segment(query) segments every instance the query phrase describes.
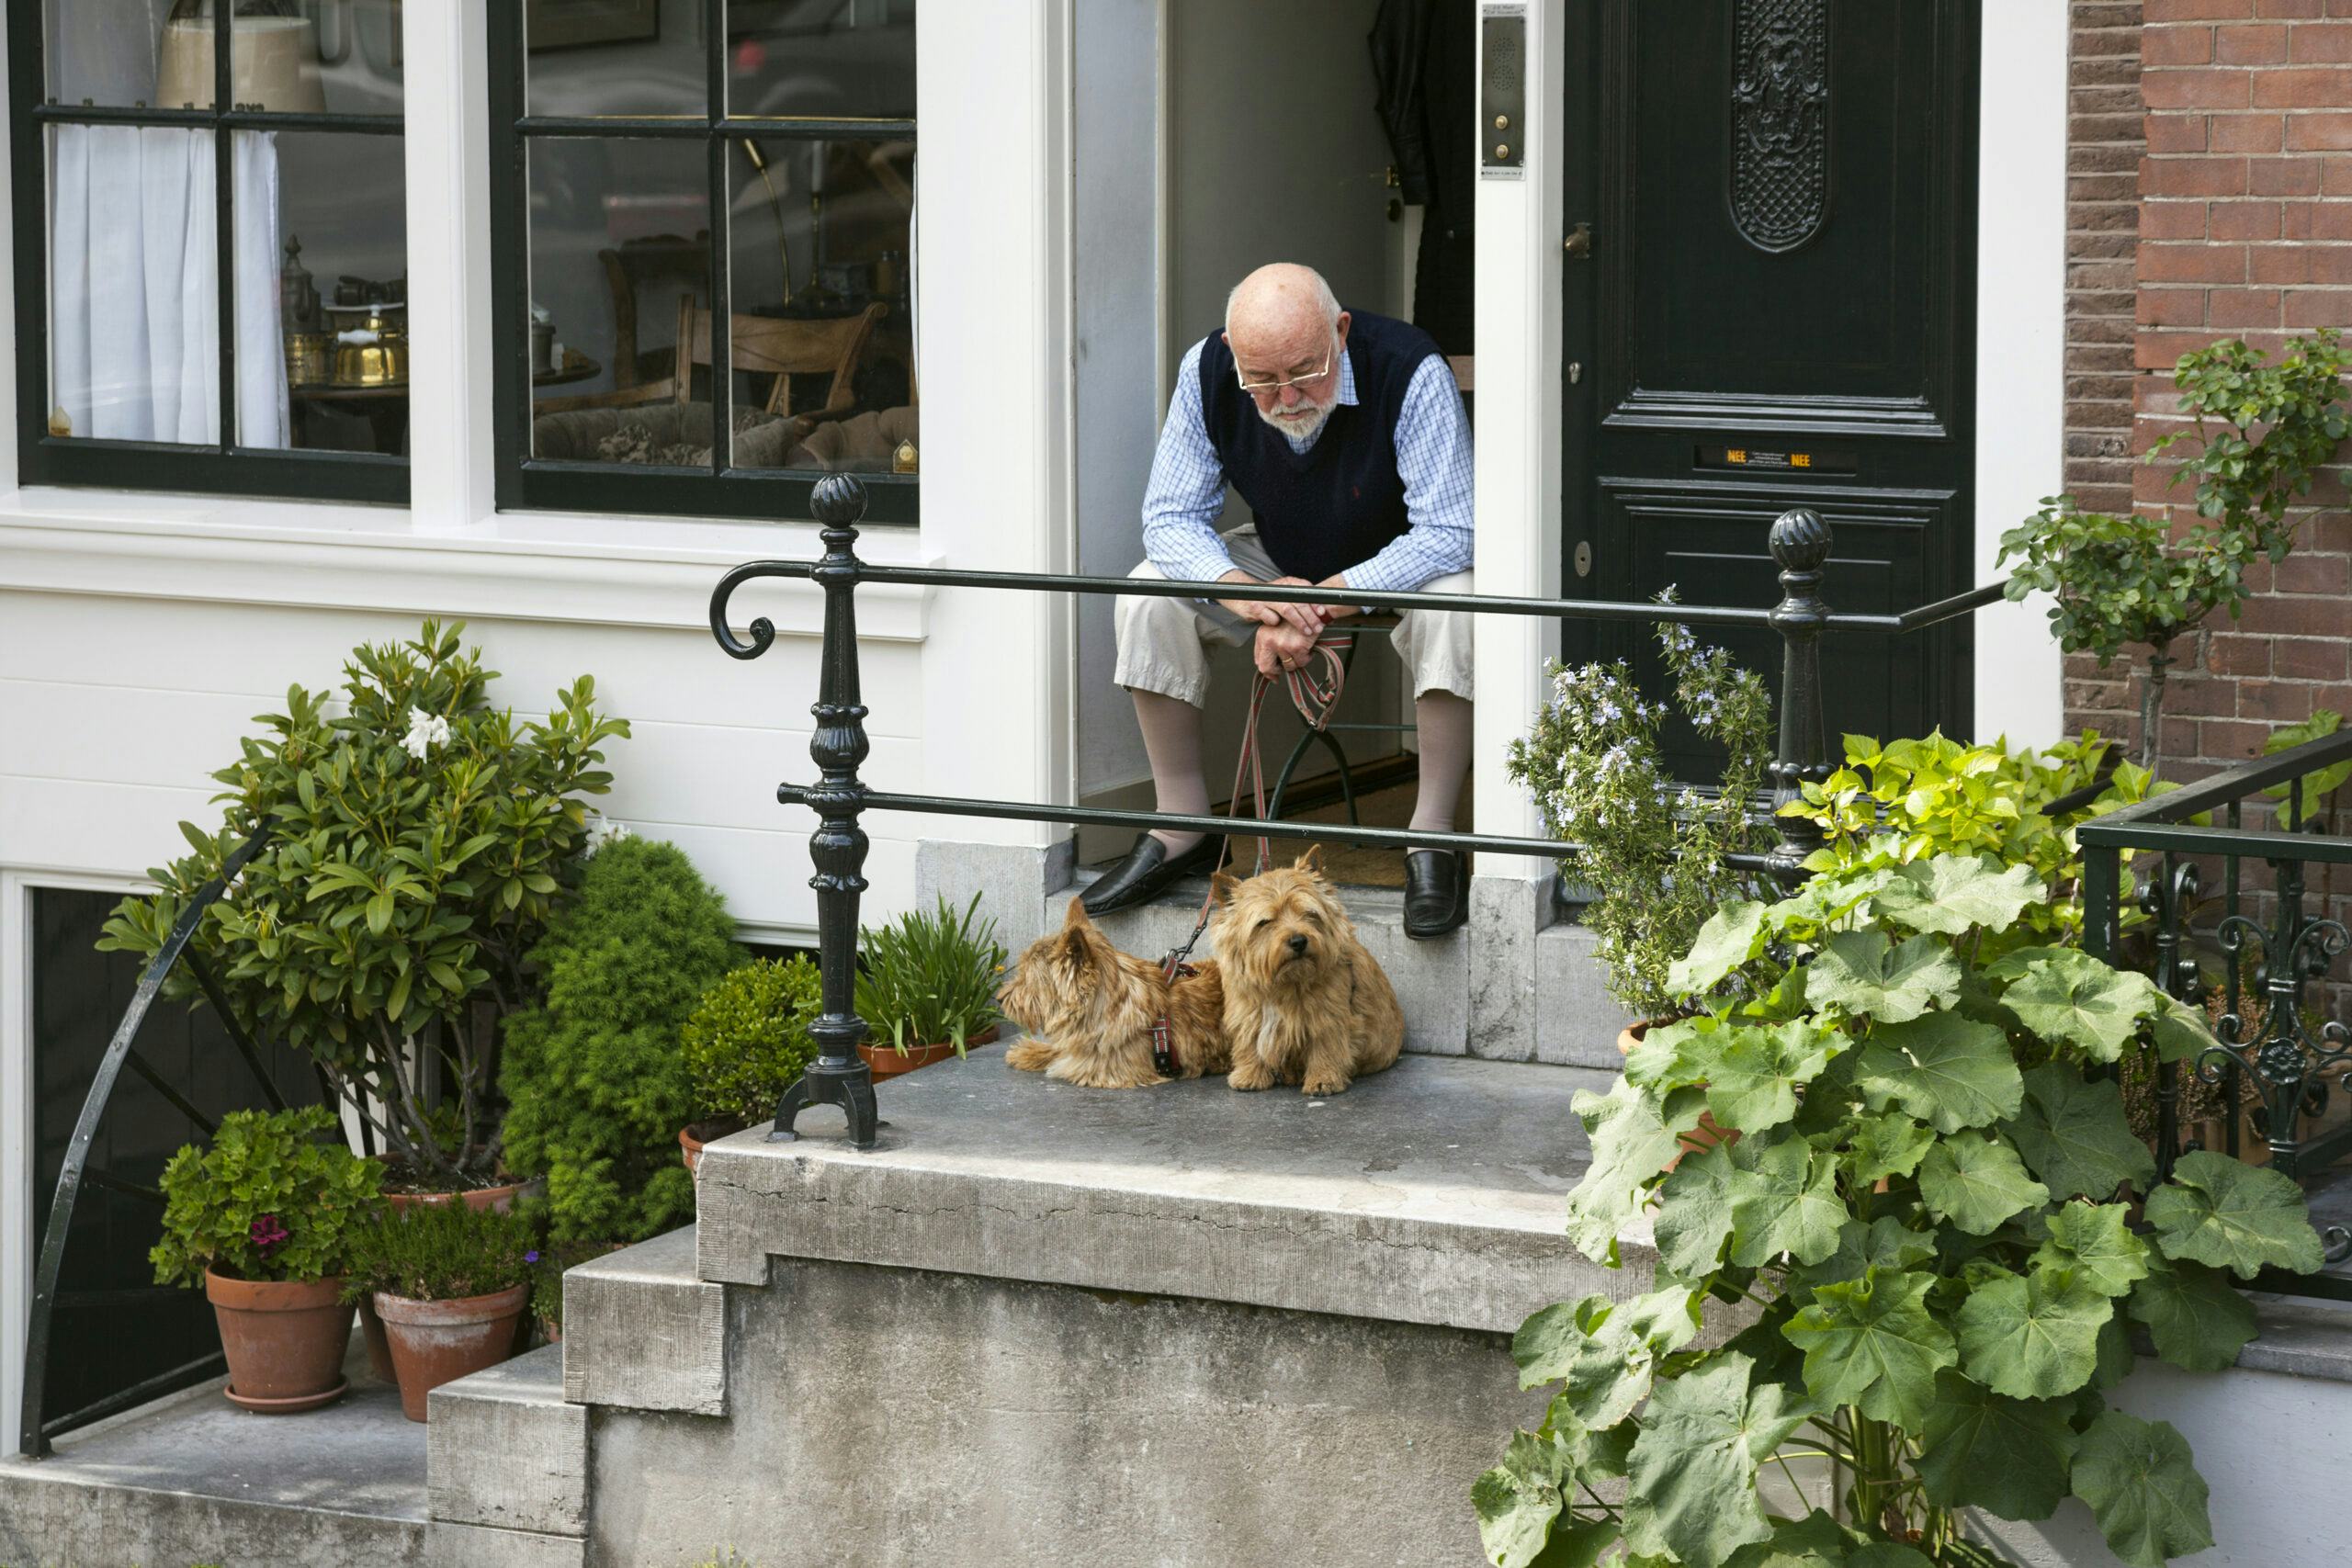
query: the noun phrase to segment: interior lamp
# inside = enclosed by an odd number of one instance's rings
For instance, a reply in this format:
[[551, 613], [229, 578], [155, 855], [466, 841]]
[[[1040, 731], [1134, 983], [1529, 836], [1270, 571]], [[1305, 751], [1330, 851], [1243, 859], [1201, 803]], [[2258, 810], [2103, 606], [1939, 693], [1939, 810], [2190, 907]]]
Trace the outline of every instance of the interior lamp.
[[168, 108], [212, 106], [215, 79], [216, 5], [231, 4], [232, 33], [231, 105], [273, 112], [318, 113], [326, 109], [315, 24], [301, 13], [299, 0], [176, 0], [164, 25], [158, 53], [157, 107]]

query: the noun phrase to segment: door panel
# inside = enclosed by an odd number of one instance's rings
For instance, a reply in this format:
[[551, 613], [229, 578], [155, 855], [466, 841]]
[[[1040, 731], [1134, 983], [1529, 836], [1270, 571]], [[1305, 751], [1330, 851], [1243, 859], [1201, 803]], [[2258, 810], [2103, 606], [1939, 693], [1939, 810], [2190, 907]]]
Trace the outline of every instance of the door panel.
[[[1686, 602], [1769, 605], [1779, 596], [1765, 535], [1781, 510], [1811, 505], [1832, 523], [1837, 547], [1825, 589], [1833, 609], [1897, 611], [1962, 587], [1972, 526], [1977, 0], [1577, 0], [1569, 8], [1567, 218], [1592, 225], [1589, 254], [1566, 264], [1564, 536], [1572, 594], [1645, 598], [1672, 582]], [[1901, 644], [1875, 639], [1826, 648], [1828, 723], [1883, 735], [1968, 725], [1965, 628]], [[1573, 656], [1631, 657], [1655, 679], [1650, 641], [1634, 628], [1577, 628], [1564, 638]], [[1770, 636], [1724, 638], [1769, 682], [1778, 681], [1779, 645]], [[1693, 744], [1669, 748], [1685, 776], [1707, 777], [1713, 763]], [[1572, 561], [1589, 541], [1593, 570], [1579, 579]]]

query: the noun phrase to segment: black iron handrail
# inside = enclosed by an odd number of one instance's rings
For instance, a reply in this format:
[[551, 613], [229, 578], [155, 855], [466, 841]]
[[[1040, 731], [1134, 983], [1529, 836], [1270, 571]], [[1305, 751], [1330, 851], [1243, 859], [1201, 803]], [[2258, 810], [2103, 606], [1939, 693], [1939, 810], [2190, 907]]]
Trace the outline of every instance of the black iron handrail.
[[[2126, 861], [2143, 854], [2161, 857], [2144, 878], [2137, 906], [2147, 915], [2151, 974], [2169, 995], [2202, 1009], [2211, 997], [2211, 987], [2194, 952], [2205, 896], [2202, 860], [2219, 862], [2223, 883], [2218, 913], [2200, 933], [2219, 952], [2222, 985], [2215, 1043], [2188, 1064], [2199, 1083], [2220, 1092], [2222, 1154], [2242, 1157], [2241, 1107], [2250, 1088], [2258, 1100], [2258, 1128], [2270, 1166], [2293, 1179], [2316, 1175], [2352, 1148], [2352, 1124], [2302, 1134], [2324, 1106], [2330, 1085], [2352, 1091], [2352, 1028], [2331, 1019], [2313, 1030], [2304, 1015], [2307, 994], [2352, 944], [2344, 923], [2306, 910], [2306, 865], [2352, 863], [2352, 842], [2307, 831], [2300, 779], [2352, 759], [2352, 730], [2326, 736], [2084, 823], [2076, 830], [2082, 853], [2086, 949], [2110, 962], [2123, 961], [2121, 885]], [[2184, 1137], [2182, 1063], [2155, 1067], [2155, 1149], [2161, 1177], [2198, 1144]], [[2257, 1282], [2262, 1288], [2352, 1300], [2352, 1278], [2271, 1274]], [[2273, 814], [2286, 828], [2249, 829], [2244, 824], [2246, 797], [2281, 784], [2290, 787]], [[2267, 863], [2272, 873], [2268, 910], [2249, 913], [2242, 866], [2249, 859]], [[2331, 1264], [2352, 1255], [2352, 1232], [2331, 1226], [2326, 1236]]]
[[[858, 819], [868, 809], [1325, 840], [1368, 846], [1451, 848], [1557, 860], [1576, 847], [1555, 840], [1249, 819], [885, 792], [868, 789], [857, 773], [870, 749], [861, 698], [854, 595], [861, 583], [1193, 598], [1223, 597], [1233, 585], [1169, 580], [883, 565], [863, 562], [854, 551], [866, 493], [855, 476], [831, 475], [817, 483], [811, 501], [825, 552], [818, 560], [757, 560], [729, 570], [713, 592], [708, 618], [714, 637], [731, 657], [754, 660], [774, 645], [775, 626], [763, 617], [750, 622], [748, 642], [735, 637], [727, 615], [731, 594], [744, 583], [762, 578], [807, 579], [825, 593], [820, 689], [809, 753], [820, 771], [817, 784], [779, 785], [779, 801], [810, 807], [820, 819], [809, 843], [817, 897], [822, 1013], [809, 1027], [820, 1056], [781, 1096], [771, 1139], [791, 1140], [797, 1112], [813, 1103], [842, 1106], [854, 1147], [875, 1146], [877, 1121], [871, 1074], [854, 1048], [865, 1031], [854, 1010], [857, 917], [868, 840]], [[1782, 597], [1770, 609], [1469, 594], [1390, 592], [1251, 583], [1250, 596], [1266, 601], [1687, 626], [1769, 627], [1783, 639], [1776, 755], [1770, 768], [1778, 843], [1766, 854], [1739, 856], [1733, 863], [1792, 884], [1804, 878], [1804, 862], [1825, 840], [1818, 823], [1776, 812], [1829, 773], [1817, 644], [1823, 633], [1903, 634], [1964, 615], [2002, 596], [1998, 584], [1979, 588], [1896, 615], [1833, 615], [1820, 592], [1832, 532], [1816, 513], [1800, 507], [1781, 514], [1768, 536]]]
[[213, 975], [190, 945], [202, 919], [248, 863], [265, 848], [277, 824], [268, 820], [224, 861], [220, 875], [198, 888], [146, 967], [102, 1057], [84, 1101], [54, 1189], [31, 1297], [21, 1404], [19, 1450], [30, 1458], [46, 1456], [55, 1437], [219, 1374], [224, 1366], [217, 1350], [72, 1412], [50, 1417], [44, 1412], [51, 1326], [56, 1308], [83, 1300], [84, 1292], [60, 1292], [59, 1284], [72, 1221], [83, 1184], [117, 1191], [162, 1206], [162, 1193], [88, 1164], [90, 1150], [123, 1069], [127, 1065], [209, 1137], [218, 1125], [181, 1094], [136, 1050], [135, 1040], [175, 967], [184, 962], [223, 1023], [273, 1111], [285, 1109], [285, 1101], [252, 1040], [222, 997]]

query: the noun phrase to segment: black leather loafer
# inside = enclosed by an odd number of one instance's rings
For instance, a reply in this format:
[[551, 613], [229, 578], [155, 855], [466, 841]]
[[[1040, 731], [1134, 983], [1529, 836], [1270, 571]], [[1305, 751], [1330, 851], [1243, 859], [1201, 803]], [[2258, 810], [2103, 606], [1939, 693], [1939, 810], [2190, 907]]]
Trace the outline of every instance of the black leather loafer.
[[1207, 874], [1216, 869], [1225, 841], [1221, 835], [1208, 834], [1193, 848], [1171, 858], [1161, 840], [1146, 831], [1119, 863], [1091, 885], [1081, 897], [1082, 907], [1091, 915], [1102, 915], [1136, 905], [1152, 898], [1186, 875]]
[[1468, 890], [1464, 856], [1457, 851], [1411, 851], [1406, 856], [1403, 931], [1409, 940], [1425, 941], [1442, 936], [1467, 923]]

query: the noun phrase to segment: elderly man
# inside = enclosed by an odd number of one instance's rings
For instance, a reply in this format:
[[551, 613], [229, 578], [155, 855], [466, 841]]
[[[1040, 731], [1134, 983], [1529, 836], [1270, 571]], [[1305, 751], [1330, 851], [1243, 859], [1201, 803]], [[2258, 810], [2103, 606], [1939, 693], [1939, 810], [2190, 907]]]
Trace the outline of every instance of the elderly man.
[[[1142, 509], [1146, 559], [1130, 576], [1235, 583], [1234, 595], [1211, 601], [1126, 596], [1116, 601], [1117, 682], [1132, 693], [1162, 812], [1205, 813], [1210, 806], [1202, 769], [1202, 708], [1209, 682], [1205, 641], [1252, 642], [1257, 669], [1272, 676], [1302, 667], [1325, 625], [1356, 613], [1350, 607], [1268, 603], [1250, 596], [1250, 584], [1315, 585], [1377, 592], [1468, 592], [1473, 557], [1472, 445], [1466, 419], [1448, 366], [1430, 337], [1408, 322], [1341, 310], [1322, 276], [1302, 265], [1277, 264], [1254, 271], [1228, 297], [1225, 332], [1202, 340], [1182, 359]], [[1393, 638], [1415, 694], [1420, 779], [1412, 829], [1450, 831], [1470, 758], [1472, 618], [1461, 614], [1418, 612], [1403, 615]], [[1085, 894], [1086, 908], [1101, 914], [1149, 899], [1184, 874], [1210, 869], [1222, 845], [1215, 836], [1153, 830]], [[1467, 872], [1458, 852], [1415, 849], [1407, 854], [1405, 933], [1417, 940], [1441, 936], [1467, 919]], [[1217, 532], [1227, 482], [1251, 508], [1254, 524]]]

